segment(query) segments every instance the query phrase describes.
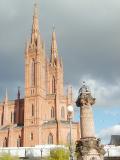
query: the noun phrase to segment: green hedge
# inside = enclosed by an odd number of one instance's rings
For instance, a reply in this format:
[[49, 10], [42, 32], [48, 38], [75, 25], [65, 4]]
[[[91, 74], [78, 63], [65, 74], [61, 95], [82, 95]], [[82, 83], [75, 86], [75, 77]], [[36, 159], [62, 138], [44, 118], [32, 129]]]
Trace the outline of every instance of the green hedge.
[[14, 157], [9, 154], [4, 154], [0, 155], [0, 160], [19, 160], [19, 158], [18, 157]]

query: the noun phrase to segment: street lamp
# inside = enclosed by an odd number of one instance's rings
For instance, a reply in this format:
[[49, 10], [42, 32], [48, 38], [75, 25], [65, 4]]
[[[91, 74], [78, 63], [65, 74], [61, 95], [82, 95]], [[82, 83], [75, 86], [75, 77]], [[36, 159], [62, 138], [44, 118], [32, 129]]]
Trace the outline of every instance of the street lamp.
[[70, 160], [73, 160], [73, 152], [72, 139], [72, 118], [73, 110], [73, 106], [69, 105], [67, 109], [68, 111], [68, 116], [70, 127]]

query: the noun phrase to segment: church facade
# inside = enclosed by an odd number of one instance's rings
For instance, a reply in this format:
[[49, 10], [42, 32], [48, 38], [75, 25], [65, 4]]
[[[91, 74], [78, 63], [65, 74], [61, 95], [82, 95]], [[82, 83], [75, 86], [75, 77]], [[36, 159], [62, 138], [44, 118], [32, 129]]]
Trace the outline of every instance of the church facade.
[[[31, 38], [27, 43], [25, 51], [25, 95], [24, 99], [21, 99], [20, 94], [20, 90], [18, 90], [17, 99], [13, 101], [8, 100], [7, 90], [6, 95], [4, 101], [0, 103], [0, 147], [29, 147], [42, 144], [68, 144], [69, 140], [69, 123], [67, 110], [67, 106], [73, 103], [72, 96], [72, 91], [71, 87], [67, 87], [67, 93], [68, 94], [64, 95], [63, 72], [63, 63], [61, 58], [59, 58], [55, 30], [53, 30], [52, 34], [51, 51], [51, 55], [49, 59], [45, 53], [45, 46], [42, 40], [39, 29], [38, 7], [35, 3], [34, 10], [32, 29]], [[75, 141], [79, 139], [80, 134], [80, 130], [79, 123], [72, 122], [72, 139]]]

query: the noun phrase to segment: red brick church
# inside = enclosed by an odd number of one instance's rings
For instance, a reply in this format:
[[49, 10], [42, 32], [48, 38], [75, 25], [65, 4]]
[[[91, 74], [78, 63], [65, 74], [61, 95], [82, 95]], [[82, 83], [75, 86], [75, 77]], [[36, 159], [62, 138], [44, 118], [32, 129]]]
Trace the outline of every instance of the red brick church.
[[[39, 29], [38, 7], [35, 3], [34, 10], [32, 29], [31, 38], [27, 43], [25, 51], [25, 95], [24, 99], [21, 99], [19, 89], [18, 92], [17, 99], [13, 101], [8, 100], [7, 89], [6, 94], [4, 101], [0, 103], [0, 147], [12, 147], [33, 146], [43, 144], [67, 144], [69, 140], [69, 123], [68, 119], [67, 106], [73, 103], [72, 96], [72, 91], [71, 87], [68, 87], [66, 96], [64, 95], [63, 72], [63, 63], [61, 58], [59, 58], [55, 31], [54, 29], [52, 35], [51, 50], [51, 54], [50, 59], [46, 56], [45, 51], [45, 46], [42, 40]], [[73, 136], [72, 138], [75, 142], [79, 137], [80, 133], [79, 128], [79, 124], [72, 121], [72, 134]]]

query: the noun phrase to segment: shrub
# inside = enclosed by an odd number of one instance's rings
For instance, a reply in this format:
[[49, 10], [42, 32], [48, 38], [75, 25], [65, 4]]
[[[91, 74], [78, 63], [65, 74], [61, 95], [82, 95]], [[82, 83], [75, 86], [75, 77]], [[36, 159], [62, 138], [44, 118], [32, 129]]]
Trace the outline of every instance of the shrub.
[[4, 154], [0, 155], [0, 160], [19, 160], [19, 158], [18, 157], [14, 157], [9, 154]]
[[65, 149], [54, 149], [50, 151], [50, 157], [47, 159], [52, 160], [69, 160], [69, 151]]

